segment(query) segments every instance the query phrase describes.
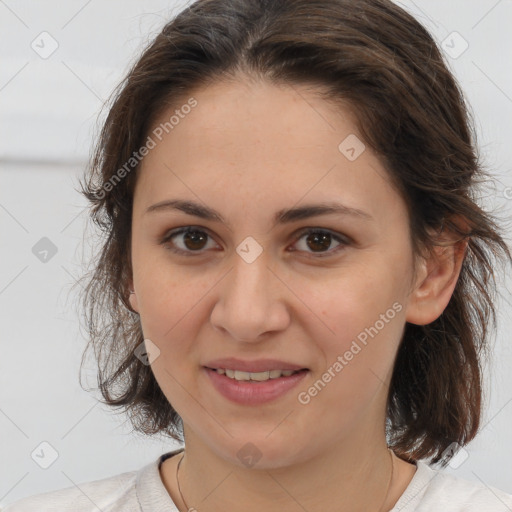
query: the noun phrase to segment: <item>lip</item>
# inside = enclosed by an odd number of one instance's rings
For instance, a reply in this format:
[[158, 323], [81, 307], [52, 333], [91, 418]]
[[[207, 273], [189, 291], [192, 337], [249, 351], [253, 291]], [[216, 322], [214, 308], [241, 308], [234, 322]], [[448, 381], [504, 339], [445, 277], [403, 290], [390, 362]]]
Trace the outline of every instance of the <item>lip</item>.
[[211, 369], [221, 369], [219, 368], [237, 370], [254, 373], [270, 370], [295, 370], [308, 369], [303, 366], [287, 362], [274, 359], [262, 359], [251, 361], [247, 361], [231, 357], [227, 358], [217, 359], [202, 365]]
[[[239, 381], [220, 374], [211, 368], [203, 367], [203, 369], [213, 386], [222, 396], [235, 403], [243, 405], [256, 405], [265, 403], [276, 400], [284, 395], [297, 385], [309, 372], [309, 370], [302, 371], [287, 377], [281, 377], [265, 381], [257, 382]], [[299, 367], [295, 368], [287, 368], [300, 370], [302, 368]], [[224, 368], [221, 364], [219, 367]]]

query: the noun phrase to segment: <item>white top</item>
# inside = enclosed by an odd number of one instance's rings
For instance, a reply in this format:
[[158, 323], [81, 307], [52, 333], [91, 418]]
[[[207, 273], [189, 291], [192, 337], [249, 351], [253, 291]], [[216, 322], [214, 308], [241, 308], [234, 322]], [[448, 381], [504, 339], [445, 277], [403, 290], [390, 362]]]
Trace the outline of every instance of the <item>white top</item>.
[[[80, 484], [77, 486], [35, 495], [19, 500], [0, 512], [99, 512], [179, 512], [162, 482], [159, 471], [160, 464], [166, 459], [182, 451], [179, 449], [162, 455], [156, 460], [137, 471], [128, 472], [104, 479]], [[431, 468], [424, 462], [418, 460], [416, 473], [404, 493], [390, 512], [512, 512], [512, 495], [478, 482], [471, 482]]]

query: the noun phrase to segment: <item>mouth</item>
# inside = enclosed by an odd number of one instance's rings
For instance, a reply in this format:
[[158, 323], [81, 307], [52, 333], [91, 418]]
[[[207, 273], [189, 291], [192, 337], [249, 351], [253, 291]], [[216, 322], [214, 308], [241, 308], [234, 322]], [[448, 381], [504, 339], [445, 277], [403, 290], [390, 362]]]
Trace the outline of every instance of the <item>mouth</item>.
[[239, 370], [235, 370], [227, 368], [216, 368], [204, 367], [215, 372], [220, 375], [224, 375], [228, 378], [241, 382], [251, 382], [249, 383], [265, 382], [271, 380], [279, 379], [285, 377], [289, 377], [298, 373], [307, 372], [308, 368], [304, 368], [297, 370], [269, 370], [257, 372], [250, 372]]
[[204, 366], [203, 369], [206, 374], [209, 384], [219, 395], [228, 400], [239, 405], [253, 406], [276, 401], [280, 398], [284, 399], [310, 372], [308, 368], [294, 369], [276, 369], [254, 372], [249, 372], [231, 368], [215, 368]]

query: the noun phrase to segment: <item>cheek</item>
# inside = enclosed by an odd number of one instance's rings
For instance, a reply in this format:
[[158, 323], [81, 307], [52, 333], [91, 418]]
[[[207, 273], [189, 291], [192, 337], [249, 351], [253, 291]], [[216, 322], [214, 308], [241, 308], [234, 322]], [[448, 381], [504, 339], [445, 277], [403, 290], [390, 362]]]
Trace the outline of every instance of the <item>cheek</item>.
[[322, 284], [312, 283], [306, 295], [307, 301], [312, 309], [332, 333], [334, 338], [341, 337], [353, 336], [376, 322], [396, 301], [400, 302], [402, 298], [401, 292], [396, 280], [392, 276], [392, 269], [366, 268], [352, 269]]
[[343, 280], [339, 280], [315, 296], [314, 305], [322, 322], [313, 316], [309, 327], [311, 335], [322, 354], [322, 363], [316, 370], [316, 374], [306, 387], [301, 388], [301, 404], [309, 400], [309, 405], [304, 405], [304, 414], [309, 414], [310, 410], [322, 411], [324, 424], [331, 426], [334, 431], [354, 425], [374, 402], [374, 398], [384, 392], [384, 386], [389, 385], [389, 380], [404, 324], [403, 307], [393, 288], [387, 287], [381, 282], [375, 287], [370, 286], [373, 276], [351, 275]]
[[149, 326], [155, 323], [167, 321], [169, 323], [184, 309], [188, 308], [188, 302], [180, 301], [177, 297], [183, 297], [185, 282], [183, 274], [176, 266], [171, 264], [169, 256], [163, 248], [145, 239], [141, 233], [135, 230], [133, 235], [132, 248], [133, 277], [136, 284], [138, 305], [142, 324]]
[[182, 358], [186, 356], [185, 352], [193, 350], [195, 346], [190, 342], [197, 337], [197, 331], [207, 320], [207, 314], [204, 309], [208, 303], [208, 295], [214, 290], [219, 278], [215, 273], [201, 272], [196, 268], [188, 268], [171, 265], [164, 255], [144, 263], [138, 276], [137, 297], [139, 305], [139, 311], [144, 337], [150, 339], [160, 347], [162, 354], [166, 359], [168, 353], [176, 354], [180, 353]]
[[184, 337], [188, 328], [194, 308], [200, 299], [201, 295], [198, 289], [194, 290], [193, 283], [184, 290], [181, 281], [164, 282], [160, 279], [153, 282], [149, 280], [141, 287], [143, 289], [139, 292], [140, 316], [145, 337], [153, 338], [161, 343], [178, 335]]
[[312, 331], [312, 338], [316, 339], [325, 359], [326, 368], [332, 367], [340, 355], [343, 360], [343, 371], [352, 381], [367, 377], [370, 370], [383, 378], [391, 365], [400, 341], [405, 321], [403, 313], [405, 309], [401, 292], [400, 282], [394, 278], [393, 269], [376, 266], [370, 266], [351, 271], [319, 288], [311, 286], [309, 303], [311, 308], [315, 313], [308, 328]]

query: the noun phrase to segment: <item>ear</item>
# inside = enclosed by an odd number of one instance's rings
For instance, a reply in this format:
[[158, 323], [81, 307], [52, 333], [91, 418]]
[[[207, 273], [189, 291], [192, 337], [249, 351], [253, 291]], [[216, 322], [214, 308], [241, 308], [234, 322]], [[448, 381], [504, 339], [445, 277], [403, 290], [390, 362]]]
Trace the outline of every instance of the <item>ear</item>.
[[139, 313], [138, 307], [138, 303], [136, 294], [134, 290], [133, 279], [130, 279], [128, 283], [129, 294], [128, 299], [130, 305], [133, 310], [137, 313]]
[[[406, 309], [406, 321], [413, 324], [426, 325], [436, 320], [444, 311], [450, 300], [458, 280], [467, 248], [468, 238], [463, 238], [455, 232], [442, 232], [437, 237], [438, 245], [434, 246], [432, 253], [422, 260], [419, 266], [415, 283], [409, 298], [409, 302]], [[460, 220], [456, 224], [463, 224]]]

